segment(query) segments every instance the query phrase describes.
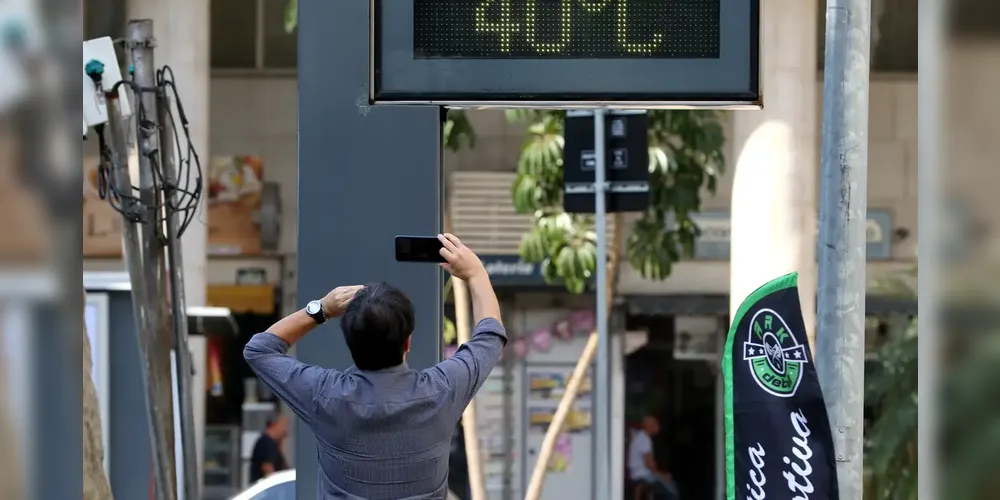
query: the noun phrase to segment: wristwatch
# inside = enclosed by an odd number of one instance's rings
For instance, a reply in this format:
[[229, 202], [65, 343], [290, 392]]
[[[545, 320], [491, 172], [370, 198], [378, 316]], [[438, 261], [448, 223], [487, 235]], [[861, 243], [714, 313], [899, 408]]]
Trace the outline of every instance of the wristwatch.
[[327, 317], [324, 309], [320, 300], [313, 300], [306, 305], [305, 310], [308, 315], [315, 320], [317, 324], [322, 324], [326, 322], [328, 318]]

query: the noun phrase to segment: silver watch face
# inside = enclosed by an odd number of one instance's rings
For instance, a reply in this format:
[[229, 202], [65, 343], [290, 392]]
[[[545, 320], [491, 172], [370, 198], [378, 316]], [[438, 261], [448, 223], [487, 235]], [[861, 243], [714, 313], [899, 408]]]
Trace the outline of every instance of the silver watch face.
[[312, 301], [308, 303], [307, 302], [306, 311], [308, 314], [313, 315], [318, 314], [321, 310], [322, 306], [319, 301]]

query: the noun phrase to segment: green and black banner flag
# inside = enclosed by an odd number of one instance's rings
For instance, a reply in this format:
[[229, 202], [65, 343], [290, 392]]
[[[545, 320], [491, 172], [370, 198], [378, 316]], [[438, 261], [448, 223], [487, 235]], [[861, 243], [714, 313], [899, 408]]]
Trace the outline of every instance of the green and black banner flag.
[[831, 430], [819, 382], [806, 337], [797, 287], [797, 273], [791, 273], [767, 283], [744, 300], [733, 319], [726, 342], [722, 366], [724, 377], [727, 500], [836, 500], [839, 496]]

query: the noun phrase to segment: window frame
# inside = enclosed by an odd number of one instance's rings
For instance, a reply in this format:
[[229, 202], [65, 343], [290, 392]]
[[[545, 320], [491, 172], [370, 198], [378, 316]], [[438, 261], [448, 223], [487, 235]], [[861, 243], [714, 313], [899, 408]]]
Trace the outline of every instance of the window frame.
[[[905, 81], [916, 80], [919, 69], [919, 62], [917, 68], [911, 69], [889, 69], [874, 66], [876, 47], [875, 40], [870, 40], [871, 44], [869, 56], [869, 64], [870, 80], [875, 81]], [[824, 4], [820, 4], [818, 8], [817, 25], [817, 34], [815, 48], [817, 55], [817, 65], [818, 79], [822, 82], [824, 70], [825, 32], [826, 25], [825, 14], [826, 8]], [[873, 26], [880, 21], [881, 17], [885, 15], [891, 15], [889, 0], [881, 0], [882, 5], [877, 12], [874, 4], [879, 0], [873, 0], [871, 22]], [[872, 29], [870, 36], [874, 37], [876, 31]]]
[[210, 67], [210, 75], [215, 77], [297, 77], [297, 68], [278, 68], [265, 66], [266, 18], [267, 0], [254, 0], [255, 15], [254, 36], [254, 68], [224, 68]]

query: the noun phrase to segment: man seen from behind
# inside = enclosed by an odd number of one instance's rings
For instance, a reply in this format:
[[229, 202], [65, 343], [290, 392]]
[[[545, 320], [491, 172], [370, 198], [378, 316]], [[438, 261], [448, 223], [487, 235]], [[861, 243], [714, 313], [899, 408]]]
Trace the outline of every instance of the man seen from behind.
[[[415, 323], [413, 305], [403, 292], [386, 283], [337, 287], [323, 298], [273, 324], [266, 332], [255, 335], [244, 349], [244, 357], [263, 383], [282, 399], [316, 435], [318, 463], [317, 499], [414, 500], [446, 498], [449, 454], [453, 434], [462, 413], [498, 361], [506, 341], [498, 301], [481, 260], [454, 235], [438, 235], [446, 263], [441, 265], [454, 276], [468, 282], [476, 327], [471, 338], [450, 358], [427, 370], [411, 370], [406, 362]], [[355, 365], [343, 371], [307, 365], [286, 355], [288, 348], [321, 323], [337, 317]], [[418, 340], [429, 341], [440, 332], [422, 332]]]

